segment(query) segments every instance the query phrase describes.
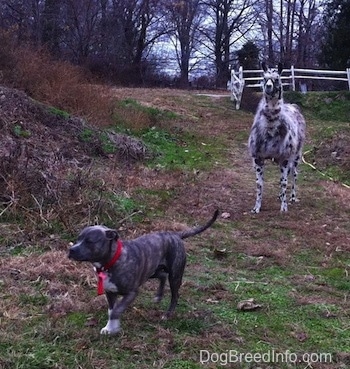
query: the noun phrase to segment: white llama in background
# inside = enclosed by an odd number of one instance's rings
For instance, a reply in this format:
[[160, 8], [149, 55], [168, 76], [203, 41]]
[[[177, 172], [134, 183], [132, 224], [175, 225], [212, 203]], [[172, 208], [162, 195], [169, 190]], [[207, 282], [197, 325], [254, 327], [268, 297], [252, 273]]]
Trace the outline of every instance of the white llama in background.
[[281, 212], [288, 211], [286, 191], [288, 178], [288, 174], [292, 172], [291, 202], [297, 202], [296, 191], [297, 167], [302, 155], [302, 149], [305, 138], [305, 132], [306, 126], [304, 118], [296, 105], [284, 103], [282, 94], [283, 94], [282, 84], [280, 76], [282, 72], [282, 65], [280, 62], [277, 70], [268, 68], [263, 61], [262, 66], [264, 72], [263, 77], [263, 96], [258, 106], [255, 116], [248, 142], [249, 151], [253, 159], [256, 175], [257, 192], [256, 197], [256, 202], [252, 212], [259, 213], [261, 208], [263, 188], [264, 163], [265, 159], [272, 159], [279, 164], [281, 172], [280, 187]]

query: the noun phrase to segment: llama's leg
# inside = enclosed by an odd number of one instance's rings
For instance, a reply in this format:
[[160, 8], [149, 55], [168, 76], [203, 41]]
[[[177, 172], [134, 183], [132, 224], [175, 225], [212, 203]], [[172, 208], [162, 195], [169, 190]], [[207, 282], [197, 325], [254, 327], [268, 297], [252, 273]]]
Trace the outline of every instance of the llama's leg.
[[280, 211], [285, 213], [288, 209], [286, 192], [288, 180], [288, 175], [290, 171], [290, 169], [288, 161], [287, 160], [280, 164], [281, 175], [280, 182], [280, 194], [281, 206]]
[[296, 195], [296, 185], [298, 173], [297, 168], [299, 163], [300, 157], [298, 154], [293, 164], [293, 169], [292, 176], [293, 174], [292, 180], [292, 184], [291, 193], [290, 202], [297, 202], [299, 201]]
[[264, 166], [264, 162], [259, 160], [255, 159], [254, 164], [255, 162], [256, 180], [256, 202], [254, 208], [252, 209], [252, 213], [259, 213], [261, 208], [262, 199], [263, 187], [264, 177], [263, 179]]

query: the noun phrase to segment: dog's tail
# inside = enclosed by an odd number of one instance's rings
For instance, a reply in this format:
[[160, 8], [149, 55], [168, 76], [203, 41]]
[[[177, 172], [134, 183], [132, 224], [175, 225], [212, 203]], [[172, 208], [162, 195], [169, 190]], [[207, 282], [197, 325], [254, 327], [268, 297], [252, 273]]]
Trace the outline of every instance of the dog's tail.
[[219, 210], [217, 209], [214, 214], [212, 218], [204, 225], [200, 226], [181, 232], [178, 233], [181, 238], [184, 239], [193, 236], [202, 232], [209, 228], [216, 220], [218, 216], [219, 212]]

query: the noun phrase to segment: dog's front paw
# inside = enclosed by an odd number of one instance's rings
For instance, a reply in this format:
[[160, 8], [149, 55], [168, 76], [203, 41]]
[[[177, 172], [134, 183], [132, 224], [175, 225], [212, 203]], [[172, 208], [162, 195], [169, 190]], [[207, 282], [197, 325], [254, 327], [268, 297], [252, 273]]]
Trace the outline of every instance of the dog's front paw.
[[100, 334], [103, 335], [115, 335], [120, 332], [119, 331], [119, 330], [112, 331], [108, 329], [105, 327], [101, 329]]
[[104, 328], [101, 329], [100, 334], [103, 335], [113, 335], [117, 334], [120, 330], [120, 323], [119, 319], [114, 319], [116, 320], [109, 320], [107, 324]]

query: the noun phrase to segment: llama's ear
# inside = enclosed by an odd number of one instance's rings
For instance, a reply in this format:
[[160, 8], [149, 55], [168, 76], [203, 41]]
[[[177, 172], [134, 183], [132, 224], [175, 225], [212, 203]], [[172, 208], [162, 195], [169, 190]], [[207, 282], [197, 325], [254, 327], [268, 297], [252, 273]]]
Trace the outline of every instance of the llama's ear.
[[261, 65], [263, 70], [265, 72], [266, 72], [268, 68], [267, 68], [265, 60], [264, 63], [263, 61]]
[[281, 74], [283, 69], [283, 65], [280, 61], [278, 64], [278, 73]]
[[116, 240], [120, 237], [119, 236], [116, 230], [109, 229], [105, 231], [105, 235], [108, 240]]

